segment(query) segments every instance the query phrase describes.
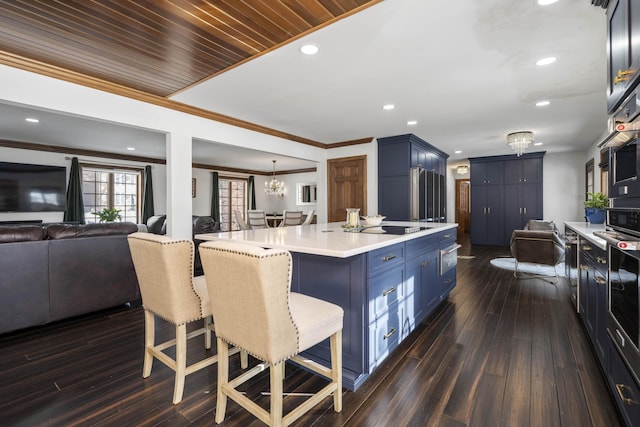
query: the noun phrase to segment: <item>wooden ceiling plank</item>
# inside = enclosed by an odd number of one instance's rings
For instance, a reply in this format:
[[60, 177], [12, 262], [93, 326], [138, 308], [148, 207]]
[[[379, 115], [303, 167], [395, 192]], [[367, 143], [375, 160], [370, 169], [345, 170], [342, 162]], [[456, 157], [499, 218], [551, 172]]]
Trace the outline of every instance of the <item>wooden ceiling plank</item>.
[[246, 51], [254, 53], [259, 52], [273, 45], [273, 41], [265, 37], [262, 32], [253, 28], [244, 21], [230, 11], [225, 8], [223, 3], [215, 3], [205, 0], [199, 5], [195, 5], [191, 2], [187, 0], [172, 0], [175, 2], [179, 2], [186, 10], [189, 6], [197, 12], [196, 18], [201, 22], [203, 30], [209, 33], [212, 29], [223, 32], [238, 42]]
[[[291, 27], [294, 26], [296, 34], [304, 30], [303, 28], [299, 28], [293, 23], [276, 24], [270, 17], [265, 15], [264, 11], [266, 8], [268, 13], [272, 14], [274, 13], [263, 4], [250, 1], [238, 0], [216, 0], [216, 2], [222, 6], [237, 18], [247, 25], [252, 26], [258, 29], [264, 37], [271, 41], [272, 45], [280, 43], [288, 38], [292, 31]], [[277, 15], [278, 21], [283, 19]]]
[[[205, 65], [216, 64], [226, 65], [231, 62], [241, 60], [244, 56], [243, 52], [236, 50], [229, 50], [227, 46], [219, 43], [217, 39], [213, 39], [203, 32], [194, 32], [192, 26], [187, 22], [184, 24], [177, 23], [174, 15], [170, 14], [162, 9], [155, 7], [148, 9], [134, 2], [130, 10], [128, 6], [123, 8], [120, 12], [124, 16], [133, 9], [140, 13], [153, 15], [150, 19], [154, 26], [158, 26], [163, 23], [163, 30], [156, 28], [159, 40], [167, 40], [161, 45], [164, 49], [165, 53], [174, 51], [168, 45], [175, 44], [185, 52], [191, 52], [187, 60], [191, 62], [201, 62]], [[177, 41], [174, 38], [179, 37]]]
[[312, 27], [320, 25], [334, 18], [336, 18], [323, 5], [316, 0], [283, 0], [284, 5], [285, 5], [297, 15], [299, 16]]

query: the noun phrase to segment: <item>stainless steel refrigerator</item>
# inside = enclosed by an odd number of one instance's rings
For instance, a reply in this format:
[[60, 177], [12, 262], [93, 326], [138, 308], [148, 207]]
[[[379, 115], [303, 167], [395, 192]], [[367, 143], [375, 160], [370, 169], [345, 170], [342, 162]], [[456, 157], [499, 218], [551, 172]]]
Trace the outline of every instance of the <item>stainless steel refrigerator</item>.
[[446, 222], [446, 193], [445, 189], [446, 183], [446, 177], [438, 173], [418, 167], [410, 168], [410, 221], [438, 222]]

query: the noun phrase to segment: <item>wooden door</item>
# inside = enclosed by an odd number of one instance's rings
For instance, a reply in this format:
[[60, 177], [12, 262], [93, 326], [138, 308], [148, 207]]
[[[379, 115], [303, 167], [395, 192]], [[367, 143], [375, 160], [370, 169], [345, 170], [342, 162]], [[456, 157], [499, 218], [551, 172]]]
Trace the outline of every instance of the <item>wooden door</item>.
[[456, 190], [455, 203], [455, 222], [458, 223], [458, 234], [470, 232], [470, 179], [456, 179], [455, 186]]
[[360, 208], [360, 215], [367, 215], [366, 208], [366, 155], [364, 156], [358, 156], [334, 159], [329, 159], [327, 163], [328, 188], [328, 222], [344, 222], [346, 218], [346, 208]]

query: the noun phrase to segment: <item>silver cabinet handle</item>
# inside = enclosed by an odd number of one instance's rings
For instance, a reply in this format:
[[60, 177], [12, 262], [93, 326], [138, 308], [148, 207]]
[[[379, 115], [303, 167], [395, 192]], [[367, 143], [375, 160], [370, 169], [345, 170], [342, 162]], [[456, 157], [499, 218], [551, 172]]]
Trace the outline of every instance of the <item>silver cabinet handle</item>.
[[524, 211], [524, 215], [528, 214], [527, 213], [527, 209], [525, 206]]
[[491, 212], [491, 208], [489, 207], [487, 208], [488, 212], [486, 213], [490, 214]]
[[387, 290], [382, 293], [383, 296], [387, 296], [392, 293], [396, 291], [397, 290], [396, 287], [393, 287]]
[[385, 262], [392, 260], [395, 258], [396, 258], [396, 256], [395, 254], [391, 254], [391, 255], [386, 256], [382, 258], [382, 261]]
[[431, 262], [427, 260], [427, 261], [422, 262], [421, 265], [423, 267], [427, 267], [430, 263]]
[[607, 263], [607, 259], [603, 257], [597, 256], [596, 259], [597, 262], [601, 264], [605, 264]]
[[394, 327], [392, 327], [390, 331], [388, 333], [384, 334], [383, 339], [387, 339], [393, 335], [397, 332], [397, 329]]

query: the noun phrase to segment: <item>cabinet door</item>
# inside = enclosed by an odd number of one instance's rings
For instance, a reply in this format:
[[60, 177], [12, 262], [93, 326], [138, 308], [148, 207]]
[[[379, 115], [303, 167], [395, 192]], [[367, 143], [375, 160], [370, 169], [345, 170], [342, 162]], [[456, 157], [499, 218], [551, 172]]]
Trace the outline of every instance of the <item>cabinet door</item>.
[[504, 162], [500, 161], [496, 161], [492, 162], [472, 162], [471, 167], [470, 178], [472, 187], [475, 185], [498, 185], [504, 183]]
[[471, 187], [471, 244], [492, 245], [504, 245], [504, 190], [503, 186], [487, 186]]
[[608, 91], [607, 106], [609, 112], [613, 112], [622, 99], [628, 86], [632, 76], [626, 73], [631, 72], [630, 68], [631, 60], [629, 55], [630, 47], [629, 8], [629, 0], [620, 0], [609, 5], [608, 13], [609, 24], [608, 45]]
[[539, 204], [541, 197], [541, 186], [536, 184], [528, 184], [524, 185], [505, 185], [505, 234], [510, 236], [513, 230], [522, 229], [530, 219], [541, 219], [541, 210]]
[[504, 181], [507, 184], [522, 184], [529, 183], [529, 184], [542, 182], [542, 158], [526, 158], [524, 159], [518, 159], [510, 160], [505, 162]]
[[379, 207], [378, 211], [381, 215], [385, 215], [388, 220], [409, 220], [410, 214], [409, 210], [410, 206], [409, 197], [409, 175], [404, 176], [384, 177], [379, 178], [378, 187]]

